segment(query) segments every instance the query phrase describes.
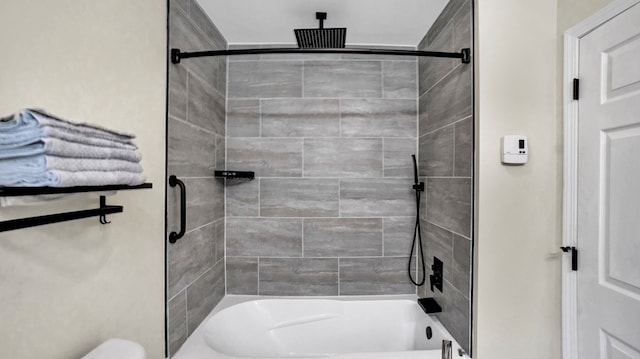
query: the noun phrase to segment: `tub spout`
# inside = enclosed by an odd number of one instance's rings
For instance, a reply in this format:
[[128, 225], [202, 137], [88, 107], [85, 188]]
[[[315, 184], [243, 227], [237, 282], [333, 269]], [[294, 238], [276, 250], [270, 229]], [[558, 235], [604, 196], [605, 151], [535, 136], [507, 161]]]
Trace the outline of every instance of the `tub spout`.
[[442, 359], [452, 359], [452, 342], [449, 340], [442, 340]]

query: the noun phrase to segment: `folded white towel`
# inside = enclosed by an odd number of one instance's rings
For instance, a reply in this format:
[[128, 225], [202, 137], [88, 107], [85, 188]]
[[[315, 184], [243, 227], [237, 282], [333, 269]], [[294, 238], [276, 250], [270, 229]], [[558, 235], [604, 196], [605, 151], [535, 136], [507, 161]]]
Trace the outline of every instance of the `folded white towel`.
[[8, 159], [0, 159], [0, 177], [3, 174], [20, 174], [25, 176], [44, 172], [49, 170], [80, 171], [122, 171], [127, 172], [142, 173], [143, 169], [141, 163], [115, 159], [101, 160], [82, 158], [74, 158], [54, 156], [39, 154], [39, 155]]
[[145, 176], [141, 173], [118, 171], [104, 172], [106, 171], [81, 171], [73, 172], [57, 170], [52, 170], [41, 173], [27, 176], [23, 174], [0, 174], [0, 185], [22, 187], [39, 187], [43, 186], [58, 187], [91, 186], [116, 185], [139, 185], [145, 182]]
[[127, 142], [136, 137], [132, 134], [118, 132], [96, 125], [84, 123], [76, 123], [61, 119], [45, 112], [41, 110], [29, 109], [25, 109], [12, 116], [0, 119], [0, 132], [9, 133], [9, 132], [22, 133], [35, 130], [43, 126], [49, 126], [62, 128], [88, 136], [123, 142]]

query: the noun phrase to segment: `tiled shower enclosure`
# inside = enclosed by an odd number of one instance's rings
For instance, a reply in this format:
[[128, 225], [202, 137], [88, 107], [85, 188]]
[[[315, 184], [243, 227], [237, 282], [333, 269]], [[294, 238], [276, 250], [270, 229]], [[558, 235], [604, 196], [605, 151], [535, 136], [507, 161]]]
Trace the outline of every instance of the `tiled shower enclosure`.
[[227, 118], [227, 169], [256, 171], [256, 180], [227, 185], [226, 199], [227, 233], [227, 294], [289, 295], [346, 295], [414, 293], [415, 289], [406, 279], [407, 262], [410, 248], [410, 239], [415, 208], [411, 187], [412, 180], [411, 155], [417, 152], [417, 63], [415, 58], [378, 58], [331, 55], [302, 56], [284, 55], [262, 55], [258, 57], [234, 57], [229, 59], [228, 111]]
[[[168, 175], [175, 174], [187, 184], [187, 235], [174, 245], [167, 244], [167, 275], [169, 352], [173, 354], [225, 294], [276, 295], [351, 295], [414, 294], [435, 297], [444, 309], [439, 318], [466, 350], [470, 349], [472, 202], [473, 164], [472, 64], [464, 65], [458, 60], [389, 56], [322, 54], [270, 54], [184, 60], [180, 65], [169, 64]], [[187, 51], [228, 48], [226, 41], [194, 0], [170, 0], [170, 46]], [[417, 288], [409, 282], [407, 271], [416, 210], [411, 154], [419, 156], [420, 179], [426, 183], [421, 212], [421, 226], [428, 270], [435, 255], [444, 262], [444, 292], [431, 293], [427, 285]], [[451, 0], [417, 48], [421, 50], [456, 51], [471, 46], [471, 0]], [[213, 177], [216, 169], [255, 171], [254, 180], [224, 180]], [[168, 233], [177, 229], [177, 190], [168, 188]]]

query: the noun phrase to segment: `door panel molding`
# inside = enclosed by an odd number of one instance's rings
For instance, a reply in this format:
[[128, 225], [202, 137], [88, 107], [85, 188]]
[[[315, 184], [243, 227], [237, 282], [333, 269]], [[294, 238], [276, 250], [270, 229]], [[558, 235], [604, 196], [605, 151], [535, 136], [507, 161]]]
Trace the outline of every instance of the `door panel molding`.
[[[592, 31], [628, 9], [639, 3], [640, 0], [615, 0], [588, 18], [566, 31], [564, 35], [563, 94], [564, 165], [563, 172], [563, 236], [562, 245], [568, 247], [577, 246], [577, 238], [578, 144], [578, 112], [579, 100], [573, 100], [573, 79], [579, 77], [580, 40]], [[562, 355], [563, 359], [578, 359], [578, 337], [577, 294], [577, 272], [571, 270], [571, 256], [564, 256], [562, 267]]]

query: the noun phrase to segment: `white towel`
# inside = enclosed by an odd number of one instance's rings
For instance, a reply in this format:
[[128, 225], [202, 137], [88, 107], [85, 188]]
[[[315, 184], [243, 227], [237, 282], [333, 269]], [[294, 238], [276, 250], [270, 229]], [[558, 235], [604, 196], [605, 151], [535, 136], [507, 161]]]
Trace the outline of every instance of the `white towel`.
[[29, 175], [41, 173], [50, 170], [79, 171], [122, 171], [127, 172], [142, 173], [143, 169], [141, 163], [115, 159], [101, 160], [82, 158], [74, 158], [54, 156], [39, 154], [39, 155], [8, 159], [0, 159], [0, 176], [10, 174]]
[[50, 155], [63, 157], [82, 158], [92, 158], [104, 160], [107, 159], [116, 159], [134, 162], [138, 162], [142, 159], [139, 151], [116, 148], [104, 147], [100, 147], [69, 142], [54, 138], [45, 138], [42, 140], [44, 143], [44, 153]]

